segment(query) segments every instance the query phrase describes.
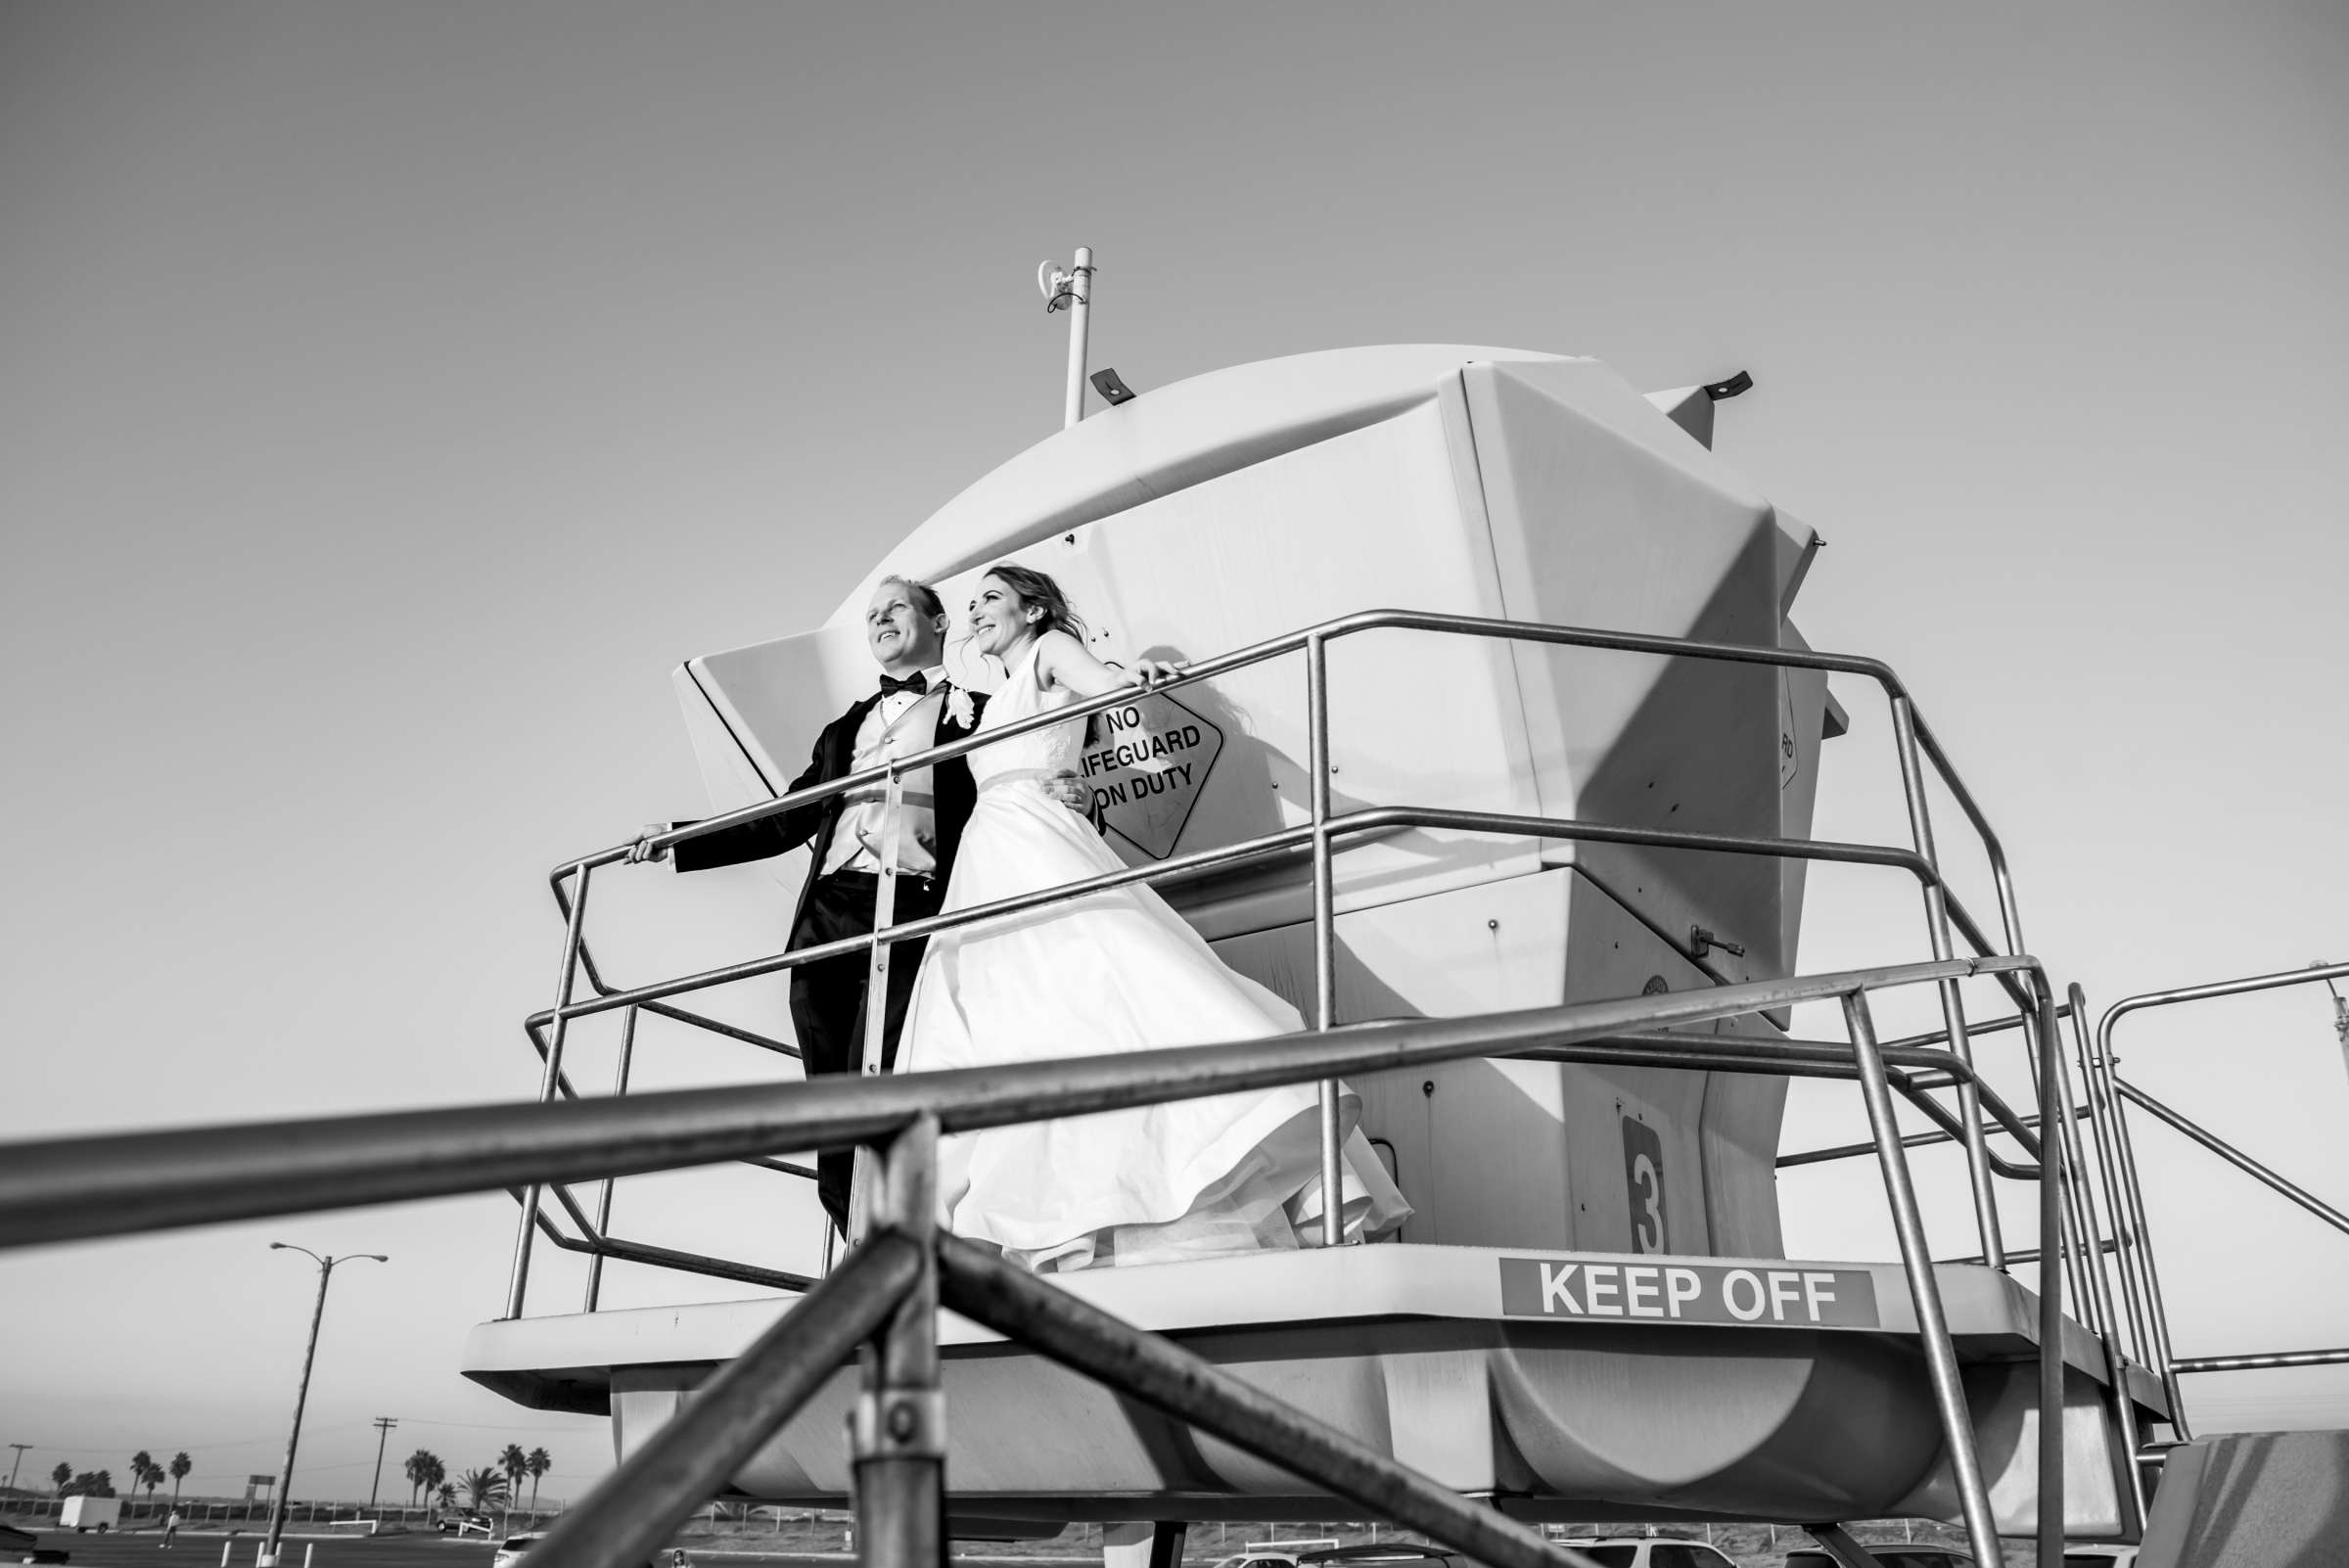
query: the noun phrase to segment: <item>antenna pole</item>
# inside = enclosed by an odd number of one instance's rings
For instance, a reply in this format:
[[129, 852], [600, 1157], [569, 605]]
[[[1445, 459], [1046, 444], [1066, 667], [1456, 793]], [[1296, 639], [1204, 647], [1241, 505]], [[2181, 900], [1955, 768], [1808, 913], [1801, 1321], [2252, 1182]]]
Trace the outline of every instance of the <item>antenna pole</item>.
[[1090, 285], [1093, 272], [1093, 253], [1089, 247], [1078, 247], [1067, 289], [1070, 299], [1071, 329], [1064, 428], [1073, 428], [1084, 415], [1085, 386]]

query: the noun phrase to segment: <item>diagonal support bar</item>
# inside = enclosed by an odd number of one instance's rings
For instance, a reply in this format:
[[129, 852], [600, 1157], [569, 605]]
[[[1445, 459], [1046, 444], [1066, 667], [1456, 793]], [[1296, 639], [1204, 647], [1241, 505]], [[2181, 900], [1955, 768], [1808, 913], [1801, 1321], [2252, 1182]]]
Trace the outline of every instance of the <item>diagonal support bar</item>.
[[2349, 1233], [2349, 1216], [2277, 1173], [2134, 1084], [2115, 1078], [2118, 1094], [2309, 1213], [2344, 1233]]
[[642, 1568], [695, 1510], [705, 1504], [811, 1394], [852, 1359], [860, 1343], [888, 1319], [897, 1303], [921, 1275], [924, 1260], [918, 1244], [890, 1230], [876, 1233], [736, 1359], [715, 1374], [683, 1408], [578, 1503], [564, 1512], [531, 1556], [545, 1568]]
[[1456, 1494], [1157, 1335], [1146, 1333], [965, 1241], [942, 1233], [938, 1241], [941, 1297], [946, 1308], [1036, 1349], [1051, 1359], [1363, 1507], [1368, 1513], [1424, 1533], [1492, 1568], [1597, 1568], [1585, 1554], [1552, 1544], [1483, 1503]]

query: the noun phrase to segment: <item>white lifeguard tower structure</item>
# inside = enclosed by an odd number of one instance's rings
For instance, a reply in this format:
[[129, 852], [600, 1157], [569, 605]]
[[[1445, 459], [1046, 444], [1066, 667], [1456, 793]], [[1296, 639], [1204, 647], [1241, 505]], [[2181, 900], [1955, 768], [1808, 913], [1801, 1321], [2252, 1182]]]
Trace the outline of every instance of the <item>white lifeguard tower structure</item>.
[[[1872, 659], [1810, 651], [1788, 618], [1819, 544], [1710, 452], [1712, 405], [1743, 380], [1643, 396], [1595, 360], [1466, 346], [1397, 346], [1276, 359], [1144, 392], [1067, 428], [985, 477], [873, 562], [961, 596], [984, 567], [1008, 557], [1046, 568], [1082, 602], [1103, 657], [1185, 660], [1175, 686], [1075, 704], [1102, 726], [1082, 764], [1126, 869], [835, 945], [852, 951], [1131, 879], [1157, 884], [1230, 963], [1295, 999], [1313, 1027], [1280, 1038], [973, 1070], [628, 1092], [639, 1017], [790, 1055], [792, 1042], [682, 1002], [808, 961], [809, 947], [626, 988], [595, 965], [586, 916], [594, 877], [626, 873], [627, 844], [564, 861], [553, 881], [568, 926], [555, 1004], [526, 1023], [544, 1063], [538, 1101], [0, 1144], [0, 1247], [500, 1189], [522, 1200], [507, 1301], [467, 1342], [463, 1372], [524, 1406], [608, 1415], [622, 1466], [532, 1550], [552, 1568], [636, 1568], [710, 1497], [853, 1505], [869, 1568], [932, 1568], [950, 1538], [1048, 1533], [1073, 1520], [1148, 1523], [1150, 1568], [1176, 1568], [1186, 1522], [1385, 1517], [1497, 1568], [1589, 1568], [1527, 1523], [1596, 1518], [1799, 1524], [1847, 1568], [1870, 1563], [1839, 1522], [1897, 1514], [1963, 1521], [1978, 1563], [2000, 1562], [2000, 1536], [2033, 1533], [2046, 1565], [2073, 1539], [2144, 1544], [2137, 1568], [2286, 1568], [2338, 1559], [2349, 1513], [2349, 1433], [2191, 1436], [2181, 1375], [2349, 1362], [2349, 1347], [2183, 1359], [2173, 1354], [2124, 1102], [2344, 1233], [2349, 1217], [2117, 1076], [2113, 1030], [2136, 1011], [2349, 977], [2341, 963], [2124, 998], [2097, 1019], [2029, 952], [1999, 840], [1895, 671]], [[1415, 1212], [1395, 1240], [1034, 1278], [936, 1227], [932, 1158], [941, 1132], [1341, 1077]], [[718, 817], [658, 836], [671, 842], [868, 784], [894, 802], [910, 760], [781, 797], [807, 737], [870, 679], [854, 619], [861, 591], [824, 627], [688, 663], [677, 683]], [[736, 1161], [799, 1182], [808, 1147], [862, 1149], [868, 1225], [818, 1276], [616, 1235], [611, 1196], [619, 1178]], [[1918, 961], [1824, 975], [1797, 973], [1805, 865], [1820, 859], [1914, 882], [1923, 918]], [[1905, 844], [1824, 843], [1811, 833], [1822, 743], [1843, 728], [1829, 673], [1882, 693], [1909, 819]], [[1893, 1216], [1898, 1261], [1785, 1258], [1776, 1170], [1872, 1155]], [[1872, 1137], [1849, 1148], [1780, 1149], [1786, 1077], [1857, 1081]], [[1926, 1235], [1907, 1150], [1934, 1140], [1961, 1145], [1974, 1222], [1958, 1252]], [[1936, 779], [1989, 858], [1998, 913], [1977, 919], [1943, 877], [1927, 795]], [[760, 1286], [758, 1297], [602, 1311], [609, 1261]], [[588, 1259], [579, 1310], [531, 1315], [531, 1249], [541, 1241]], [[583, 1094], [564, 1059], [574, 1030], [618, 1022], [618, 1093]], [[2035, 1072], [2019, 1108], [1983, 1081], [1973, 1043], [2011, 1032]], [[1930, 987], [1942, 1029], [1880, 1041], [1871, 997]], [[1999, 1180], [2036, 1198], [2030, 1250], [2003, 1236]], [[1789, 1038], [1793, 1007], [1838, 1005], [1840, 1038]], [[737, 1228], [768, 1230], [777, 1205], [750, 1197]], [[1090, 272], [1047, 278], [1081, 312]], [[1896, 1097], [1932, 1125], [1905, 1136]]]
[[[1051, 572], [1084, 610], [1100, 657], [1203, 660], [1321, 625], [1326, 747], [1295, 658], [1268, 658], [1114, 712], [1085, 770], [1129, 864], [1171, 863], [1310, 825], [1320, 758], [1329, 813], [1387, 812], [1336, 844], [1329, 860], [1335, 1023], [1454, 1017], [1731, 987], [1794, 974], [1813, 809], [1822, 745], [1843, 719], [1789, 615], [1819, 543], [1709, 450], [1716, 388], [1643, 395], [1597, 360], [1468, 346], [1352, 348], [1242, 366], [1145, 392], [1023, 451], [874, 555], [873, 570], [926, 578], [958, 606], [989, 564], [1012, 559]], [[1359, 1077], [1364, 1126], [1416, 1210], [1396, 1243], [1076, 1274], [1059, 1287], [1238, 1372], [1442, 1482], [1522, 1518], [1826, 1519], [1964, 1512], [1901, 1266], [1785, 1259], [1774, 1176], [1786, 1079], [1702, 1054], [1708, 1041], [1781, 1041], [1784, 1015], [1730, 1018], [1677, 1037], [1692, 1066], [1493, 1056]], [[1190, 1432], [951, 1316], [941, 1326], [948, 1406], [985, 1413], [952, 1426], [946, 1460], [954, 1516], [972, 1531], [1093, 1520], [1302, 1519], [1328, 1513], [1287, 1471]], [[513, 1311], [474, 1331], [466, 1374], [530, 1406], [610, 1412], [620, 1453], [632, 1453], [790, 1305], [769, 1300], [530, 1317]], [[859, 620], [870, 578], [823, 627], [690, 662], [676, 681], [714, 807], [752, 807], [783, 790], [811, 735], [871, 683]], [[2032, 1295], [1998, 1267], [1942, 1265], [1938, 1283], [1998, 1529], [2034, 1529], [2038, 1332]], [[1315, 880], [1307, 854], [1188, 870], [1162, 889], [1229, 962], [1315, 1013]], [[2117, 1375], [2094, 1333], [2063, 1331], [2064, 1531], [2113, 1537], [2135, 1530], [2134, 1432], [2169, 1415], [2164, 1388], [2140, 1366]], [[730, 1479], [741, 1498], [837, 1504], [851, 1486], [841, 1428], [857, 1384], [845, 1368]], [[1567, 644], [1473, 633], [1485, 622], [1581, 628], [1603, 635]], [[1787, 652], [1786, 663], [1696, 656], [1702, 646]], [[1348, 620], [1386, 606], [1418, 619], [1355, 627]], [[1914, 873], [1906, 848], [1873, 856], [1891, 877]], [[773, 863], [786, 887], [806, 873], [798, 855]]]

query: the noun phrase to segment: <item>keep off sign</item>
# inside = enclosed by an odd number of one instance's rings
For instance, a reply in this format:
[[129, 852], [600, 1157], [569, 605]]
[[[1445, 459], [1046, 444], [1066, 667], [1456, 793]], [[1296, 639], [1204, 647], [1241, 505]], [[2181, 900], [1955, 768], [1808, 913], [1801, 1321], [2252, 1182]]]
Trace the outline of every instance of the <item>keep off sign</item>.
[[1223, 742], [1220, 729], [1170, 697], [1153, 694], [1098, 715], [1097, 743], [1087, 747], [1080, 764], [1080, 778], [1091, 789], [1094, 806], [1104, 813], [1107, 826], [1156, 859], [1171, 855]]
[[1766, 1323], [1788, 1326], [1877, 1327], [1879, 1322], [1872, 1276], [1867, 1270], [1751, 1268], [1702, 1264], [1673, 1265], [1505, 1258], [1499, 1260], [1503, 1314], [1583, 1319], [1644, 1318], [1712, 1323]]

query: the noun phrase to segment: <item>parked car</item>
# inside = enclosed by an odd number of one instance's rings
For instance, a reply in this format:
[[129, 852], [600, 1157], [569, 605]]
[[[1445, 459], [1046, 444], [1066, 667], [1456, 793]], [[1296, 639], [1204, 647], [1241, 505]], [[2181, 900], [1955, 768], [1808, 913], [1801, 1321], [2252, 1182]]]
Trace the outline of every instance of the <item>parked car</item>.
[[[1975, 1560], [1968, 1552], [1949, 1546], [1923, 1544], [1864, 1544], [1883, 1568], [1974, 1568]], [[1822, 1549], [1805, 1548], [1788, 1554], [1785, 1568], [1836, 1568], [1834, 1558]]]
[[1452, 1568], [1453, 1555], [1441, 1549], [1408, 1543], [1359, 1545], [1308, 1550], [1299, 1553], [1296, 1559], [1297, 1568]]
[[[501, 1542], [492, 1558], [491, 1568], [517, 1568], [522, 1558], [535, 1545], [546, 1539], [547, 1532], [529, 1532], [508, 1537]], [[662, 1553], [653, 1561], [645, 1564], [643, 1568], [691, 1568], [691, 1559], [687, 1550], [680, 1547]]]
[[502, 1541], [492, 1558], [491, 1568], [515, 1568], [524, 1554], [546, 1537], [544, 1531], [514, 1535]]
[[1736, 1568], [1729, 1557], [1704, 1543], [1656, 1538], [1566, 1538], [1556, 1543], [1571, 1547], [1605, 1568]]
[[62, 1564], [69, 1561], [69, 1553], [61, 1548], [40, 1548], [36, 1535], [10, 1526], [0, 1525], [0, 1560], [32, 1564]]
[[2066, 1545], [2061, 1568], [2135, 1568], [2140, 1550], [2138, 1545], [2075, 1543]]
[[473, 1535], [488, 1537], [494, 1534], [494, 1523], [487, 1515], [472, 1512], [442, 1513], [435, 1522], [440, 1534], [462, 1537]]

